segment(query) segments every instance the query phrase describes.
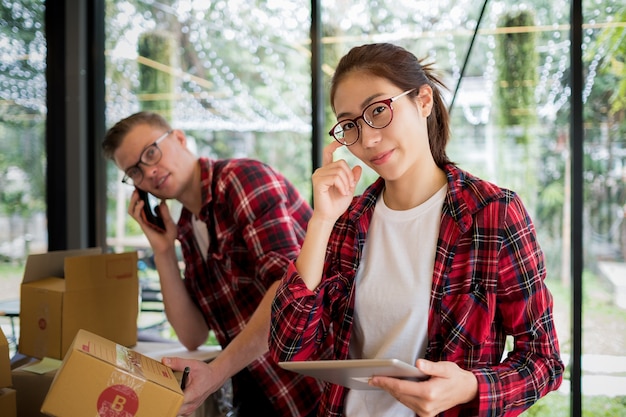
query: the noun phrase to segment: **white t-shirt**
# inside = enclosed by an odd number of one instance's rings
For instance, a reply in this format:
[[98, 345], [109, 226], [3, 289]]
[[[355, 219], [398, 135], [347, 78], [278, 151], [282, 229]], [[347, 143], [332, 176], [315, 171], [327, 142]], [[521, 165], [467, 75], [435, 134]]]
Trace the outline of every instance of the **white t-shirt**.
[[[396, 358], [413, 365], [419, 357], [424, 355], [427, 343], [428, 315], [436, 246], [440, 227], [442, 205], [448, 188], [444, 186], [427, 201], [412, 209], [401, 211], [392, 210], [386, 206], [382, 197], [378, 199], [363, 250], [363, 256], [356, 275], [355, 306], [355, 315], [350, 347], [350, 357], [355, 358]], [[388, 417], [415, 416], [413, 412], [383, 390], [350, 390], [346, 400], [346, 416], [357, 416]]]
[[192, 218], [192, 222], [195, 238], [198, 245], [201, 254], [206, 262], [207, 259], [208, 251], [210, 243], [210, 240], [206, 223], [193, 215]]

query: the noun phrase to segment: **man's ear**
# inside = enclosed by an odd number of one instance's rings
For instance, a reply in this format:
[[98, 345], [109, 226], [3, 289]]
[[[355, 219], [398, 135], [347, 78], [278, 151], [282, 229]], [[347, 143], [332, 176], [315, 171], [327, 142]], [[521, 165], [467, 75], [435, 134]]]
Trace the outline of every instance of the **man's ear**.
[[420, 87], [417, 97], [416, 96], [418, 108], [422, 117], [427, 118], [431, 113], [433, 106], [433, 93], [432, 89], [429, 85], [425, 84]]
[[172, 134], [175, 138], [177, 142], [178, 142], [183, 146], [181, 147], [186, 147], [187, 145], [187, 139], [185, 135], [181, 130], [177, 129], [173, 129]]

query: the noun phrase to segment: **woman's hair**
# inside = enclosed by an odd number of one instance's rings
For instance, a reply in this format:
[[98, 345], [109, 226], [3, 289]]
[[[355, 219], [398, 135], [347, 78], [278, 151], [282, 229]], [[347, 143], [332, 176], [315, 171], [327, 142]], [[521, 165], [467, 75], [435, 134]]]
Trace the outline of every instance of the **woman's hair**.
[[331, 81], [330, 100], [333, 107], [334, 98], [338, 86], [347, 75], [355, 71], [363, 72], [386, 79], [403, 90], [417, 89], [411, 95], [417, 95], [420, 87], [426, 84], [433, 89], [433, 107], [430, 115], [427, 120], [430, 148], [436, 164], [441, 167], [450, 162], [445, 151], [449, 138], [449, 115], [439, 88], [447, 88], [435, 75], [431, 64], [422, 65], [422, 60], [417, 59], [415, 55], [400, 46], [387, 43], [374, 43], [352, 48], [339, 62]]
[[121, 144], [128, 132], [138, 125], [144, 124], [154, 127], [163, 128], [163, 130], [167, 131], [171, 130], [169, 123], [159, 114], [151, 112], [139, 112], [119, 121], [112, 127], [107, 132], [102, 143], [102, 150], [105, 157], [109, 159], [112, 159], [115, 152]]

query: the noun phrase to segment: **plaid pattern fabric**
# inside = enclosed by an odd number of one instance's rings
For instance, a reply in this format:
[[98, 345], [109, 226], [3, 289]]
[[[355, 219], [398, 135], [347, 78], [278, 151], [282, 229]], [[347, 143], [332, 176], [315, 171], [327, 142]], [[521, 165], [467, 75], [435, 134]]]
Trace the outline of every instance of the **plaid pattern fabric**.
[[[185, 263], [184, 279], [187, 289], [202, 312], [210, 328], [214, 331], [221, 346], [226, 347], [243, 329], [271, 284], [283, 276], [290, 262], [299, 252], [311, 210], [294, 187], [280, 174], [261, 162], [249, 159], [213, 160], [200, 158], [202, 195], [203, 206], [199, 218], [206, 223], [210, 238], [206, 263], [195, 241], [192, 222], [192, 213], [183, 208], [178, 224], [178, 235]], [[293, 416], [308, 415], [315, 407], [321, 392], [321, 386], [319, 382], [282, 369], [266, 354], [249, 365], [248, 369], [277, 409], [277, 416]]]
[[[448, 191], [443, 206], [433, 276], [428, 323], [428, 344], [425, 358], [435, 361], [452, 361], [477, 375], [479, 391], [476, 400], [441, 413], [442, 416], [514, 416], [520, 414], [542, 396], [559, 387], [564, 370], [552, 317], [552, 297], [544, 282], [546, 273], [543, 254], [537, 242], [534, 226], [517, 194], [479, 179], [452, 165], [446, 165]], [[377, 196], [383, 191], [384, 183], [380, 178], [360, 196], [355, 198], [351, 206], [337, 222], [328, 244], [323, 281], [315, 291], [307, 290], [292, 262], [273, 302], [270, 351], [276, 360], [347, 359], [354, 312], [354, 280]], [[347, 389], [333, 384], [326, 384], [317, 416], [341, 416]], [[514, 336], [514, 350], [503, 360], [506, 335]]]

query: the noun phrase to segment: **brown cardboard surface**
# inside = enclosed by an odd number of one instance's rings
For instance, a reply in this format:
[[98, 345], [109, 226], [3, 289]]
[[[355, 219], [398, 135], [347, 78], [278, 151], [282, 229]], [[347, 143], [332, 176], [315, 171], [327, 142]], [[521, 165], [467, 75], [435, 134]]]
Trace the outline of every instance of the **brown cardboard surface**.
[[183, 401], [183, 395], [173, 371], [159, 362], [85, 330], [79, 330], [62, 363], [43, 403], [41, 411], [49, 416], [80, 417], [92, 415], [126, 415], [135, 417], [170, 416], [175, 417]]
[[[12, 386], [11, 371], [10, 357], [9, 352], [8, 341], [5, 336], [1, 328], [0, 329], [0, 388], [10, 387]], [[4, 415], [0, 413], [0, 416]]]
[[20, 331], [19, 352], [25, 355], [41, 358], [45, 356], [61, 359], [63, 298], [65, 290], [65, 280], [61, 278], [55, 278], [51, 277], [21, 285], [20, 316]]
[[131, 252], [116, 254], [94, 254], [94, 248], [81, 251], [58, 251], [28, 256], [21, 289], [20, 312], [20, 331], [19, 352], [25, 355], [40, 358], [47, 357], [62, 359], [79, 329], [86, 329], [125, 346], [134, 346], [137, 341], [137, 324], [139, 292], [139, 284], [137, 274], [137, 252]]
[[6, 388], [0, 388], [0, 416], [5, 417], [17, 417], [16, 400], [16, 392], [14, 389]]
[[54, 251], [38, 254], [32, 254], [28, 256], [25, 266], [25, 270], [22, 283], [25, 283], [38, 280], [45, 277], [54, 276], [61, 277], [64, 273], [64, 261], [66, 257], [78, 256], [97, 255], [102, 253], [101, 248], [91, 248], [87, 249], [82, 249], [62, 251]]
[[16, 399], [18, 415], [21, 417], [46, 417], [40, 410], [41, 406], [57, 371], [52, 371], [42, 374], [37, 374], [24, 370], [24, 368], [40, 361], [35, 358], [29, 358], [22, 365], [12, 370], [13, 385], [16, 392]]

